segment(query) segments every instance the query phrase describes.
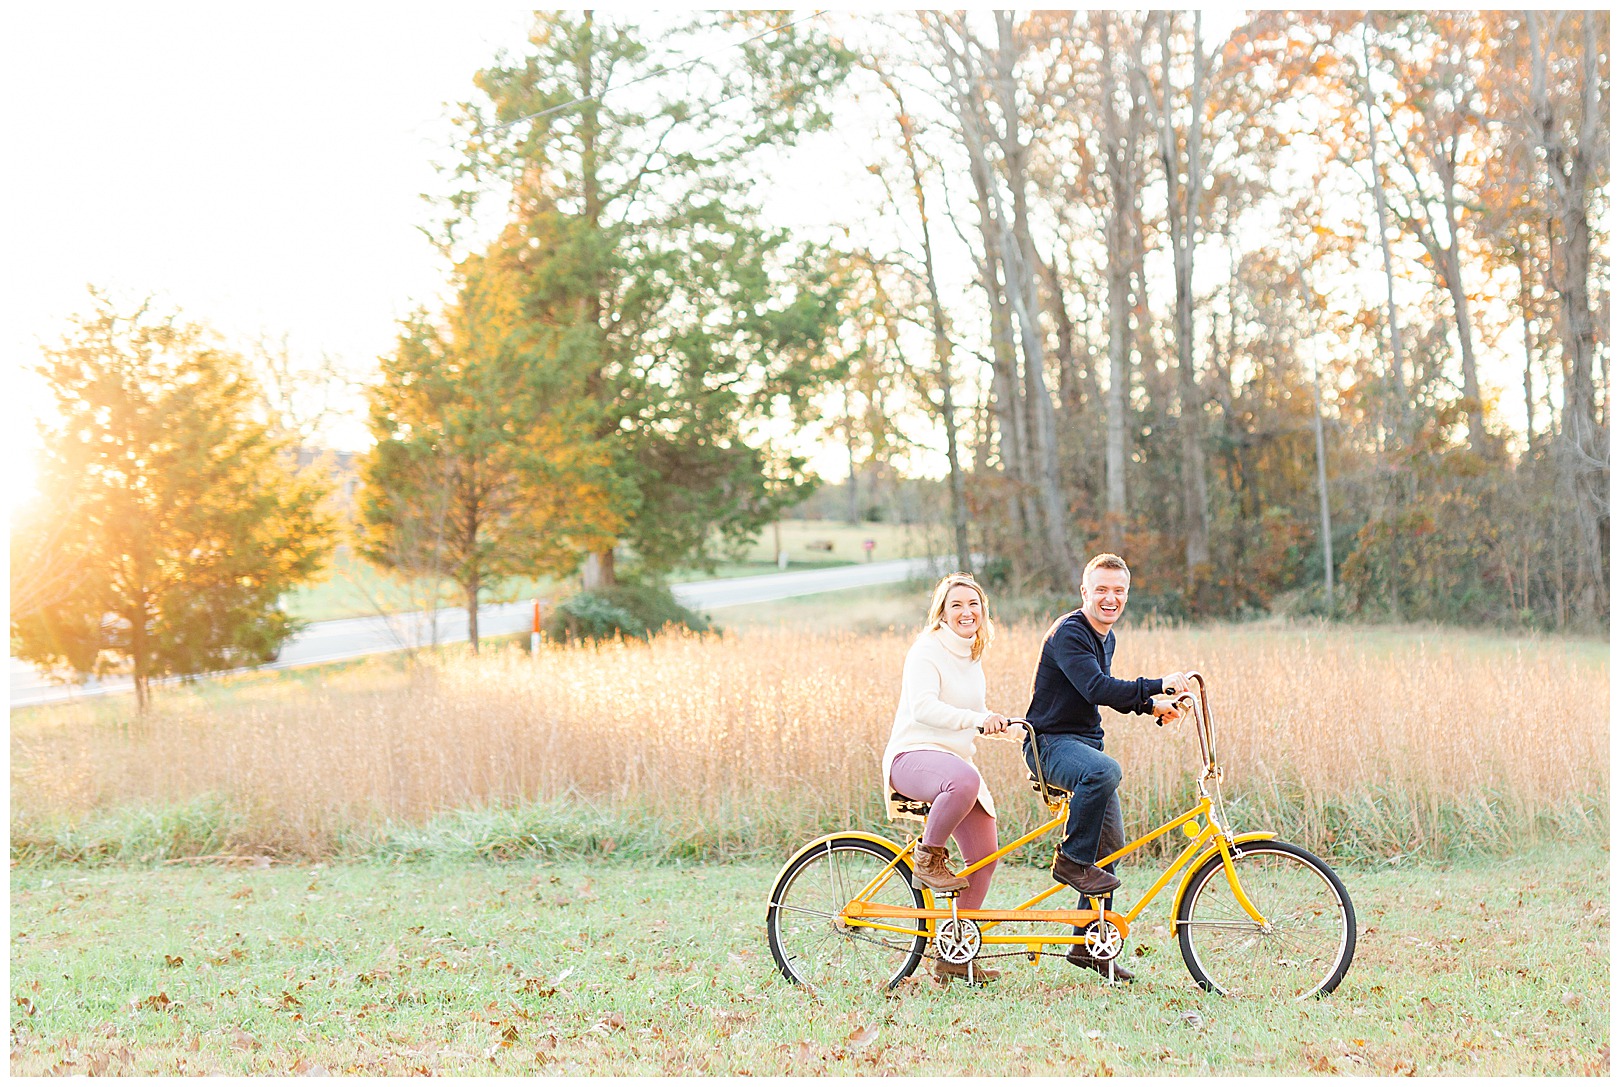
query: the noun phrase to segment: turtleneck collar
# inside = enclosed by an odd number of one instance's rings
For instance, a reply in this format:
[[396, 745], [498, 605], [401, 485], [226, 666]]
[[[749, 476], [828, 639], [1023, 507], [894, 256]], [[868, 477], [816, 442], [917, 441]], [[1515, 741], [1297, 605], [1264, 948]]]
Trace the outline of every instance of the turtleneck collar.
[[944, 647], [954, 656], [964, 659], [970, 659], [974, 639], [962, 637], [942, 624], [933, 631]]

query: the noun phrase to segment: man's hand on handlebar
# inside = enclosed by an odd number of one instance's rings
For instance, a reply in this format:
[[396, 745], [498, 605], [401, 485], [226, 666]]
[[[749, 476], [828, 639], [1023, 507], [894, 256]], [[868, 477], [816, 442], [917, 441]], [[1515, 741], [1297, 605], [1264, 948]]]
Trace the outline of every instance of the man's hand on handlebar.
[[1164, 694], [1169, 695], [1179, 694], [1189, 688], [1190, 682], [1187, 673], [1179, 671], [1168, 674], [1161, 679], [1161, 684]]
[[1152, 700], [1152, 707], [1151, 711], [1158, 724], [1162, 725], [1168, 723], [1173, 724], [1179, 721], [1185, 712], [1184, 708], [1177, 704], [1177, 700], [1173, 697], [1168, 695], [1153, 695]]

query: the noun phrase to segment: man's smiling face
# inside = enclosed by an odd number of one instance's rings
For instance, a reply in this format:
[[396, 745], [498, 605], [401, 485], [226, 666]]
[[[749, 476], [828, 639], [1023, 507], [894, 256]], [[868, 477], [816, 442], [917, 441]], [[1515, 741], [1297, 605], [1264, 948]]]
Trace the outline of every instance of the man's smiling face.
[[1106, 635], [1122, 613], [1128, 596], [1130, 579], [1128, 571], [1099, 566], [1091, 569], [1086, 575], [1083, 583], [1084, 597], [1082, 610], [1097, 631]]

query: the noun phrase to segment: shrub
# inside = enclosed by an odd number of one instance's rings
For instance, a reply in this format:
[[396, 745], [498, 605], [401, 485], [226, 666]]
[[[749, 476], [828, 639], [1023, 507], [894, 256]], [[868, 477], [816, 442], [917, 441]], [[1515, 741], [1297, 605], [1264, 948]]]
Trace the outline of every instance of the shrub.
[[608, 588], [580, 592], [562, 601], [553, 611], [546, 625], [546, 632], [552, 640], [597, 642], [626, 637], [644, 640], [671, 625], [700, 633], [707, 632], [712, 628], [706, 619], [681, 605], [666, 584], [659, 581], [627, 580]]

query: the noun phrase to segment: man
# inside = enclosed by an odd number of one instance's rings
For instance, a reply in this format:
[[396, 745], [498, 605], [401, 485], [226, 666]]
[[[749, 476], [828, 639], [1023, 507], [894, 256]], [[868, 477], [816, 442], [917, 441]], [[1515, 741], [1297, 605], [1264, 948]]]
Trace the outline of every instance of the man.
[[[1122, 613], [1129, 593], [1130, 571], [1118, 555], [1103, 553], [1089, 560], [1082, 577], [1082, 607], [1060, 617], [1046, 633], [1035, 677], [1031, 703], [1025, 716], [1032, 725], [1024, 746], [1026, 760], [1033, 771], [1030, 744], [1036, 743], [1047, 782], [1072, 792], [1065, 836], [1051, 865], [1053, 878], [1081, 892], [1080, 908], [1088, 908], [1089, 897], [1105, 898], [1120, 885], [1118, 877], [1095, 862], [1125, 844], [1123, 822], [1116, 790], [1122, 774], [1118, 762], [1105, 754], [1099, 706], [1163, 718], [1175, 715], [1169, 695], [1186, 688], [1186, 676], [1178, 672], [1159, 678], [1115, 679], [1110, 671], [1115, 645], [1112, 629]], [[1071, 963], [1110, 976], [1110, 962], [1093, 959], [1079, 944], [1066, 956]], [[1114, 980], [1130, 981], [1134, 976], [1116, 962], [1111, 971]]]

